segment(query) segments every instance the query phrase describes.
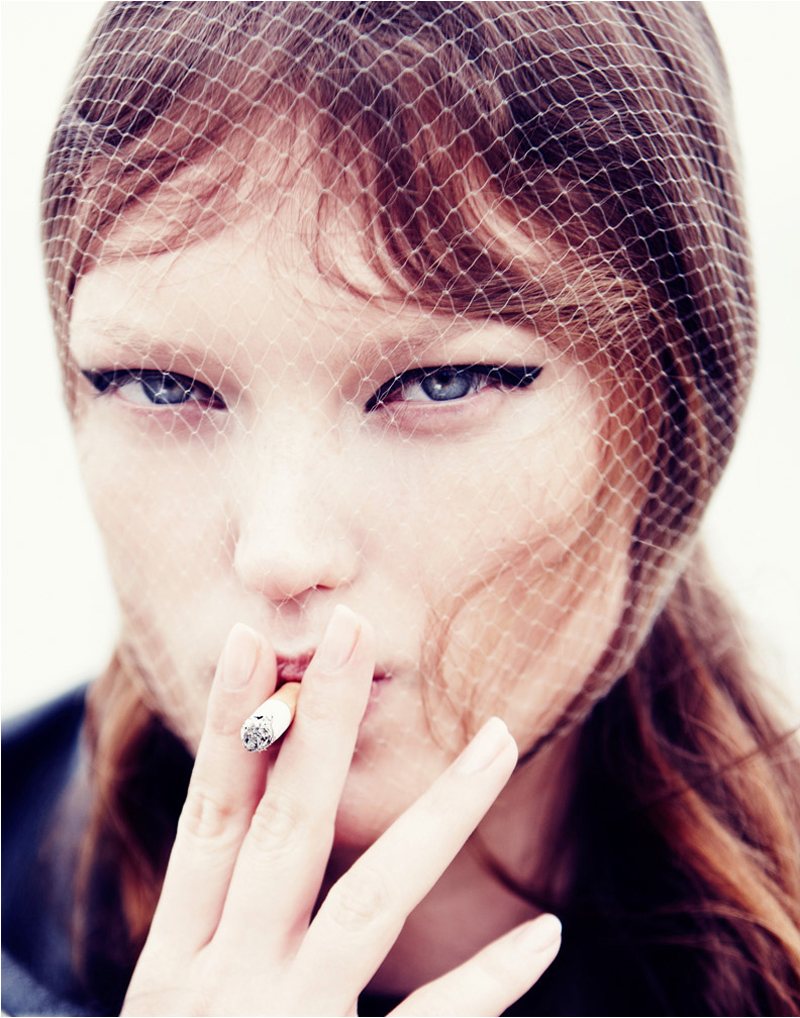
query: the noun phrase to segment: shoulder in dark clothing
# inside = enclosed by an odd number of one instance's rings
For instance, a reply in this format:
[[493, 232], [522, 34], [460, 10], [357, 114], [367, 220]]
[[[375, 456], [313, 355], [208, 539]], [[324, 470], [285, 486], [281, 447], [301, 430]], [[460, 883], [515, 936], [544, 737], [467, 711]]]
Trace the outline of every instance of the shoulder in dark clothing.
[[[3, 722], [2, 759], [2, 881], [3, 1009], [7, 1014], [44, 1015], [70, 1015], [103, 1013], [81, 995], [73, 975], [69, 929], [77, 829], [52, 830], [54, 817], [67, 788], [75, 780], [81, 761], [80, 735], [84, 716], [86, 686], [82, 686], [22, 715]], [[81, 816], [71, 818], [78, 825]]]

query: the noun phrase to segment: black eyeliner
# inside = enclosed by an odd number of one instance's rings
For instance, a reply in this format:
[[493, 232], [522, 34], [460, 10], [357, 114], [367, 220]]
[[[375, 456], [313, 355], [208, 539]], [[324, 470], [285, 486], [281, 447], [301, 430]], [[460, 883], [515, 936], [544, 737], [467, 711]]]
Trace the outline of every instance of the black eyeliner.
[[[152, 369], [113, 369], [106, 371], [81, 370], [81, 373], [97, 392], [102, 394], [124, 382], [138, 382], [146, 385], [166, 379], [176, 383], [187, 396], [193, 388], [199, 389], [210, 402], [214, 410], [227, 408], [224, 399], [213, 389], [204, 383], [183, 374]], [[172, 404], [165, 402], [159, 405], [179, 406], [181, 403]]]
[[203, 385], [187, 376], [170, 372], [166, 372], [155, 369], [112, 369], [107, 371], [100, 371], [82, 370], [82, 374], [98, 392], [104, 392], [121, 382], [130, 381], [145, 382], [158, 379], [172, 379], [176, 381], [186, 390], [193, 384]]
[[125, 370], [113, 370], [105, 372], [86, 370], [82, 370], [81, 374], [98, 392], [103, 393], [110, 387], [123, 377], [128, 378], [132, 377], [132, 372]]
[[383, 404], [387, 396], [402, 383], [407, 384], [435, 376], [445, 370], [456, 372], [472, 372], [510, 389], [527, 387], [542, 373], [542, 366], [531, 366], [511, 367], [496, 365], [474, 364], [464, 365], [439, 365], [434, 367], [413, 369], [395, 376], [381, 385], [365, 404], [364, 411], [369, 412]]

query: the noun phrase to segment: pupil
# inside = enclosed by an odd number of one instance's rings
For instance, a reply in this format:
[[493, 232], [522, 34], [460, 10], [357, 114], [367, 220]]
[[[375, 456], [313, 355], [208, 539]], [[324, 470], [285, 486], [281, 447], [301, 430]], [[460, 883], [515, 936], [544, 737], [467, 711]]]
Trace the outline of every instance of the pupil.
[[423, 390], [429, 398], [440, 401], [456, 399], [467, 395], [471, 388], [471, 380], [466, 373], [461, 373], [451, 370], [443, 370], [424, 378], [421, 383]]
[[184, 401], [188, 392], [177, 380], [172, 378], [159, 377], [154, 379], [145, 378], [142, 380], [148, 397], [154, 404], [172, 404]]

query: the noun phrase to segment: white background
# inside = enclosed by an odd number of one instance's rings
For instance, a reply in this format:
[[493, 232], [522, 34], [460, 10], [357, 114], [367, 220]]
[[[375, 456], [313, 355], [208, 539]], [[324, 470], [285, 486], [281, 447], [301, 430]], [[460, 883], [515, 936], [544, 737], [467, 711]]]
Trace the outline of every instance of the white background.
[[[107, 660], [115, 637], [116, 613], [99, 543], [80, 485], [60, 389], [38, 251], [38, 193], [44, 153], [59, 104], [81, 45], [101, 4], [90, 2], [29, 2], [3, 3], [2, 75], [3, 305], [2, 385], [3, 461], [3, 713], [13, 713], [97, 673]], [[797, 39], [800, 34], [800, 4], [759, 2], [706, 4], [728, 59], [738, 114], [760, 291], [762, 348], [755, 388], [731, 467], [712, 503], [706, 522], [707, 537], [719, 570], [747, 611], [766, 673], [800, 706], [800, 562], [798, 421], [800, 372], [800, 256], [798, 105], [800, 98]], [[799, 710], [786, 707], [789, 721]]]

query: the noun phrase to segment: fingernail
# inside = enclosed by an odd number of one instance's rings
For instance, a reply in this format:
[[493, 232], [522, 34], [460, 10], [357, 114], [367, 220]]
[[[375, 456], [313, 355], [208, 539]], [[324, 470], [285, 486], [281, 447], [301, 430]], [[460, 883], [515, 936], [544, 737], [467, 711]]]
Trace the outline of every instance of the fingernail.
[[560, 941], [562, 933], [562, 925], [556, 916], [551, 914], [545, 914], [520, 929], [514, 939], [514, 946], [524, 953], [541, 952], [551, 947]]
[[221, 678], [223, 687], [232, 691], [241, 690], [247, 685], [254, 672], [259, 653], [259, 642], [255, 633], [248, 627], [238, 622], [229, 633], [223, 652], [221, 670]]
[[343, 605], [337, 605], [326, 629], [322, 642], [317, 651], [315, 659], [315, 664], [325, 671], [334, 671], [344, 666], [349, 659], [354, 649], [360, 634], [360, 627], [356, 616]]
[[483, 726], [461, 754], [456, 763], [456, 769], [463, 774], [473, 774], [488, 767], [509, 744], [508, 729], [504, 722], [499, 717], [492, 717]]

